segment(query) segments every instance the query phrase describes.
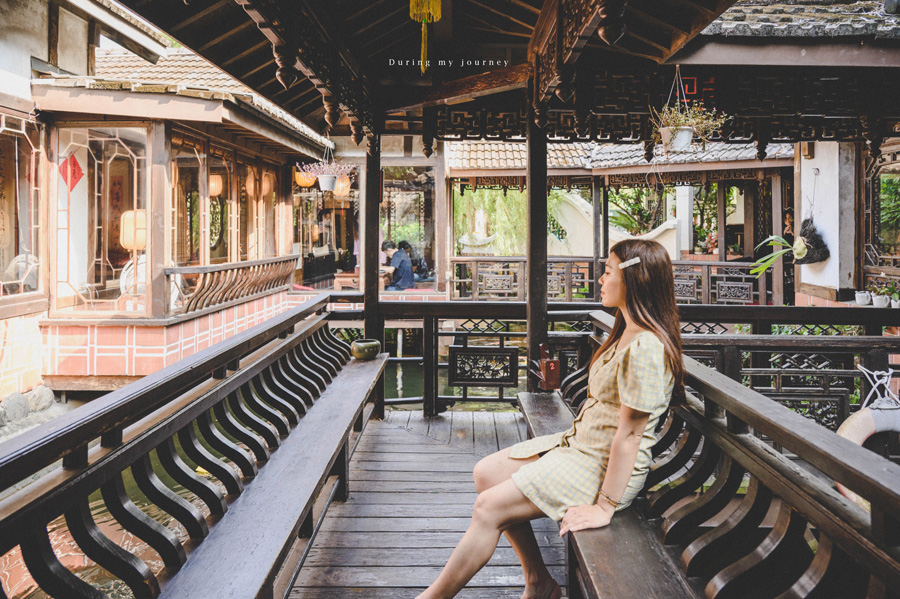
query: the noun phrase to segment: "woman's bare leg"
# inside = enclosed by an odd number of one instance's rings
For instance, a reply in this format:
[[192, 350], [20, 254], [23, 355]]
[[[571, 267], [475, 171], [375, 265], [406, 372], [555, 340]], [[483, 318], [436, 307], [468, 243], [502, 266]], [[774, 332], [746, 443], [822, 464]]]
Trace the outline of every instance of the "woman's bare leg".
[[[545, 564], [530, 521], [512, 524], [503, 531], [514, 550], [522, 566], [526, 584], [524, 597], [536, 597], [552, 577]], [[509, 457], [510, 450], [507, 448], [484, 458], [476, 465], [473, 474], [477, 491], [480, 493], [510, 479], [511, 475], [524, 465], [537, 460], [538, 456], [522, 459], [514, 459]]]
[[531, 501], [526, 498], [511, 480], [507, 480], [479, 494], [474, 506], [472, 519], [468, 528], [462, 539], [453, 552], [448, 562], [435, 582], [419, 595], [419, 599], [448, 599], [454, 597], [489, 560], [497, 546], [501, 532], [513, 524], [527, 522], [544, 514]]

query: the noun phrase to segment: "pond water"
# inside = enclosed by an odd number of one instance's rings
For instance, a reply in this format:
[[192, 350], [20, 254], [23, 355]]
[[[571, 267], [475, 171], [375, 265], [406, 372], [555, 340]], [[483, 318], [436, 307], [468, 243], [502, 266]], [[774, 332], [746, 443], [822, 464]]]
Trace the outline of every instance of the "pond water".
[[[518, 411], [510, 402], [515, 403], [516, 392], [526, 390], [527, 384], [524, 370], [519, 368], [519, 384], [517, 389], [504, 389], [504, 401], [487, 401], [486, 398], [497, 397], [498, 388], [481, 387], [468, 389], [468, 401], [462, 402], [462, 389], [449, 386], [447, 369], [440, 369], [438, 373], [439, 396], [455, 395], [460, 397], [460, 401], [450, 408], [451, 411]], [[424, 388], [424, 367], [420, 362], [388, 362], [385, 371], [385, 398], [399, 398], [422, 397]], [[391, 409], [416, 411], [422, 409], [422, 403], [394, 405]]]

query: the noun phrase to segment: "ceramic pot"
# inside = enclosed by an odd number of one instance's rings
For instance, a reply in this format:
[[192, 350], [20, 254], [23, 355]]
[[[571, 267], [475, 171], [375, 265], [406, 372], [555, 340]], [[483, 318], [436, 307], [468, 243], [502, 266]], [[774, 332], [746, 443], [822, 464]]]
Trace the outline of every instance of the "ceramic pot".
[[857, 291], [855, 294], [856, 303], [859, 305], [868, 305], [871, 301], [871, 294], [866, 291]]
[[662, 127], [659, 129], [661, 142], [667, 151], [683, 151], [688, 149], [693, 139], [694, 129], [690, 127]]
[[335, 187], [336, 187], [337, 177], [336, 175], [318, 175], [317, 179], [319, 184], [320, 190], [325, 191], [334, 191]]
[[897, 309], [895, 308], [900, 308], [900, 300], [896, 300], [892, 299], [891, 302], [891, 307]]
[[374, 339], [359, 339], [351, 343], [351, 353], [354, 358], [361, 360], [372, 360], [377, 356], [381, 348], [381, 345], [379, 341]]
[[882, 295], [875, 295], [872, 299], [874, 306], [880, 308], [885, 308], [889, 306], [891, 301], [890, 296]]

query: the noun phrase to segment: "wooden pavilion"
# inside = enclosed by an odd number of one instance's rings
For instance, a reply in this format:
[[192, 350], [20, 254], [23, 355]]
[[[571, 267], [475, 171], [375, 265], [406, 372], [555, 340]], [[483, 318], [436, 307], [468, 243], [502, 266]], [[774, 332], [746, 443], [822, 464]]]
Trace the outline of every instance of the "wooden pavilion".
[[[326, 518], [328, 505], [351, 498], [351, 478], [404, 490], [441, 482], [405, 476], [466, 470], [477, 455], [523, 436], [570, 425], [573, 405], [585, 394], [586, 370], [576, 371], [560, 394], [519, 393], [523, 416], [502, 424], [466, 416], [458, 429], [438, 414], [453, 400], [439, 393], [441, 318], [468, 319], [468, 336], [506, 335], [501, 319], [526, 320], [526, 364], [537, 358], [553, 321], [569, 323], [582, 369], [591, 344], [611, 328], [609, 315], [562, 302], [547, 304], [547, 143], [585, 140], [640, 144], [649, 158], [654, 152], [649, 107], [664, 105], [675, 72], [674, 59], [683, 49], [696, 58], [682, 73], [699, 84], [690, 93], [734, 116], [715, 141], [754, 144], [758, 158], [765, 158], [770, 144], [829, 141], [857, 144], [861, 169], [883, 163], [882, 143], [900, 129], [899, 84], [891, 39], [874, 50], [840, 55], [845, 64], [815, 68], [802, 64], [724, 64], [705, 57], [697, 36], [734, 4], [734, 0], [573, 0], [443, 1], [443, 18], [434, 25], [427, 69], [420, 70], [420, 23], [409, 21], [405, 2], [353, 0], [322, 3], [309, 0], [124, 0], [124, 4], [300, 119], [323, 119], [332, 135], [349, 134], [368, 149], [361, 184], [363, 294], [325, 294], [102, 399], [53, 428], [33, 431], [0, 450], [0, 475], [17, 483], [62, 460], [61, 467], [0, 505], [0, 554], [17, 545], [38, 585], [57, 597], [99, 597], [99, 593], [63, 567], [51, 548], [46, 526], [63, 513], [79, 546], [142, 597], [413, 596], [420, 584], [394, 571], [395, 586], [380, 593], [366, 561], [389, 555], [377, 541], [359, 534], [368, 526], [386, 540], [383, 519], [363, 502], [341, 504]], [[900, 466], [834, 435], [827, 411], [849, 406], [857, 362], [885, 371], [900, 349], [882, 327], [900, 325], [900, 311], [839, 308], [816, 311], [771, 306], [739, 307], [701, 305], [681, 311], [691, 395], [660, 434], [644, 504], [602, 530], [568, 536], [563, 561], [552, 528], [541, 542], [557, 575], [566, 572], [568, 597], [896, 597], [900, 582]], [[383, 136], [421, 134], [426, 157], [441, 140], [482, 139], [525, 142], [528, 204], [526, 303], [379, 302], [377, 279], [381, 149]], [[349, 359], [349, 348], [328, 330], [335, 305], [362, 300], [362, 310], [340, 313], [361, 323], [367, 337], [383, 340], [386, 318], [419, 319], [424, 329], [424, 418], [384, 418], [384, 354], [369, 362]], [[508, 383], [518, 376], [515, 347], [468, 347], [468, 339], [456, 347], [450, 382], [467, 385]], [[141, 532], [166, 566], [163, 586], [145, 562], [102, 537], [90, 512], [88, 497], [98, 489], [118, 520]], [[140, 513], [122, 486], [127, 471], [147, 497], [184, 525], [181, 539]], [[434, 569], [417, 544], [435, 542], [400, 529], [407, 566], [426, 579]], [[508, 554], [500, 554], [495, 570], [468, 597], [514, 596], [503, 582]], [[170, 491], [150, 464], [152, 451], [169, 475], [208, 505], [209, 517]], [[471, 499], [466, 485], [441, 513], [443, 525], [457, 532], [459, 505]], [[356, 584], [331, 565], [349, 555], [344, 544], [360, 549]], [[832, 488], [837, 479], [869, 501], [869, 513]], [[837, 325], [859, 327], [864, 337], [826, 336]], [[779, 339], [771, 336], [776, 325], [800, 333], [826, 333]], [[180, 457], [181, 450], [222, 484], [213, 484]], [[879, 66], [857, 66], [885, 50]], [[451, 78], [439, 60], [458, 61]], [[727, 335], [737, 323], [754, 334]], [[313, 549], [317, 534], [334, 544]], [[412, 466], [403, 453], [427, 456]], [[896, 456], [896, 447], [887, 441], [881, 453]], [[370, 418], [384, 420], [365, 434]], [[601, 550], [617, 542], [614, 558]], [[598, 189], [605, 204], [610, 187]], [[816, 386], [795, 387], [812, 377]]]

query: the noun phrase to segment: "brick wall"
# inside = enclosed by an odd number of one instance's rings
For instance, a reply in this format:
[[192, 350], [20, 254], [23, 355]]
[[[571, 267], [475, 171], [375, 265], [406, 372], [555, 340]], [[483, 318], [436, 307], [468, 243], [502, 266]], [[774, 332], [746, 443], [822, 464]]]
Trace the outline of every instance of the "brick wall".
[[38, 321], [45, 313], [36, 314], [0, 320], [0, 399], [13, 392], [26, 392], [41, 383], [41, 359], [42, 337]]
[[282, 292], [169, 326], [138, 326], [125, 323], [80, 325], [69, 320], [65, 325], [45, 323], [43, 327], [43, 374], [47, 376], [144, 376], [179, 361], [261, 323], [285, 311], [290, 307], [286, 292]]

